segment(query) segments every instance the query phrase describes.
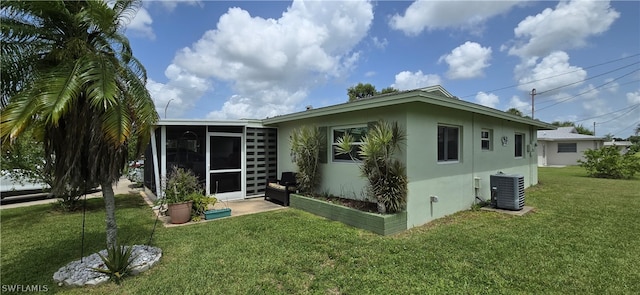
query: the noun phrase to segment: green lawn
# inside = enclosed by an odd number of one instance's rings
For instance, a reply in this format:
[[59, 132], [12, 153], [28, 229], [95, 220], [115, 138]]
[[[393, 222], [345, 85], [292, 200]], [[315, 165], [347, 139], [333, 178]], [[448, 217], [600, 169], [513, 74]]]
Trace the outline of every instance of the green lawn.
[[[24, 285], [45, 284], [51, 291], [68, 294], [291, 294], [408, 294], [530, 294], [640, 294], [640, 180], [615, 180], [587, 178], [581, 167], [540, 168], [540, 185], [527, 190], [527, 204], [536, 207], [535, 211], [523, 217], [515, 217], [484, 211], [468, 211], [459, 213], [392, 237], [383, 237], [293, 209], [281, 210], [182, 227], [157, 228], [153, 245], [163, 249], [164, 256], [158, 265], [141, 275], [127, 279], [120, 287], [112, 283], [90, 288], [59, 288], [53, 284], [52, 275], [58, 268], [80, 257], [82, 214], [65, 215], [54, 212], [47, 205], [1, 211], [1, 285], [20, 284]], [[137, 196], [119, 196], [117, 200], [120, 240], [129, 243], [146, 243], [154, 222], [149, 208]], [[86, 220], [86, 255], [104, 248], [104, 218], [101, 199], [93, 199]]]

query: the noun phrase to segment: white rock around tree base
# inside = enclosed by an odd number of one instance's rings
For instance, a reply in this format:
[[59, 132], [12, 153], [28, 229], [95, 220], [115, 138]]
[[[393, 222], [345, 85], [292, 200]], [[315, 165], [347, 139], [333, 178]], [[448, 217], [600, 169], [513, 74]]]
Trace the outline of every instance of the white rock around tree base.
[[[95, 285], [109, 281], [108, 275], [98, 272], [92, 270], [92, 268], [106, 268], [103, 262], [96, 252], [80, 260], [74, 261], [61, 268], [53, 275], [53, 279], [61, 285], [81, 286], [88, 285]], [[133, 245], [132, 255], [133, 259], [131, 265], [133, 266], [131, 274], [135, 275], [147, 270], [158, 262], [162, 256], [162, 252], [160, 248], [144, 245]], [[101, 250], [99, 253], [103, 256], [107, 256], [107, 250]]]

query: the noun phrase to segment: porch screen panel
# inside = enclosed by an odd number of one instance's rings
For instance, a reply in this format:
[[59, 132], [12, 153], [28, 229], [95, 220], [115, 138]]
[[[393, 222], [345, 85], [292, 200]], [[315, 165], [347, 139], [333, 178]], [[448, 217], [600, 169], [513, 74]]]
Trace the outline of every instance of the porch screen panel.
[[247, 128], [246, 135], [246, 196], [259, 195], [264, 193], [266, 183], [267, 179], [277, 178], [277, 129], [271, 128]]

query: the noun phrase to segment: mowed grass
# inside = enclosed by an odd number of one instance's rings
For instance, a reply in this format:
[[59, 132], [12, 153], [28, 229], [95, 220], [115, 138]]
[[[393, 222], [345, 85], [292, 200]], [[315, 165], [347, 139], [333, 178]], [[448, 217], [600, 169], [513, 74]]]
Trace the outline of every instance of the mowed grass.
[[[121, 286], [110, 283], [95, 287], [75, 288], [55, 286], [51, 275], [61, 266], [80, 257], [82, 214], [68, 215], [52, 212], [49, 206], [36, 206], [2, 211], [1, 284], [48, 285], [50, 292], [71, 294], [442, 294], [640, 294], [640, 180], [613, 180], [588, 178], [581, 167], [539, 169], [540, 185], [527, 190], [526, 203], [536, 209], [522, 218], [478, 210], [461, 212], [391, 237], [383, 237], [293, 209], [281, 210], [188, 226], [170, 228], [158, 227], [152, 244], [164, 250], [162, 261], [148, 272], [126, 279]], [[147, 243], [154, 221], [149, 209], [137, 196], [117, 196], [120, 241], [130, 244]], [[85, 255], [104, 248], [104, 216], [101, 199], [90, 200], [86, 223]]]

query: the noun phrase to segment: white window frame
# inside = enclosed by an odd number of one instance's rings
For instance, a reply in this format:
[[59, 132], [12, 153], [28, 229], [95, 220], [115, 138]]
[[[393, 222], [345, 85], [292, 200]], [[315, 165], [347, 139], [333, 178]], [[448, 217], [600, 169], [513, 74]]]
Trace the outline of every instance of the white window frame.
[[[485, 128], [481, 129], [481, 137], [480, 135], [481, 141], [481, 150], [484, 151], [492, 151], [493, 149], [493, 133], [491, 129], [488, 129]], [[486, 142], [488, 143], [488, 147], [486, 149], [484, 145], [485, 141]], [[485, 136], [486, 133], [486, 138]]]
[[462, 130], [462, 126], [445, 124], [438, 124], [437, 127], [437, 133], [436, 133], [438, 137], [440, 136], [439, 131], [441, 127], [448, 128], [454, 128], [458, 130], [457, 135], [456, 144], [457, 142], [457, 155], [456, 159], [447, 159], [449, 158], [447, 154], [448, 146], [448, 132], [443, 133], [445, 137], [443, 140], [443, 149], [444, 159], [440, 159], [440, 139], [438, 138], [436, 139], [437, 145], [437, 159], [438, 163], [460, 163], [462, 154], [461, 156], [462, 151], [461, 150], [462, 146], [461, 142]]
[[[525, 134], [523, 133], [516, 132], [514, 135], [514, 157], [517, 158], [524, 158], [525, 150]], [[518, 136], [522, 137], [521, 138], [520, 147], [520, 155], [517, 154], [518, 140]]]
[[[346, 130], [356, 128], [364, 128], [368, 130], [368, 124], [358, 124], [356, 125], [352, 125], [336, 126], [331, 128], [331, 148], [330, 150], [332, 154], [331, 158], [332, 162], [347, 163], [353, 163], [361, 161], [357, 158], [353, 159], [336, 159], [336, 152], [335, 152], [337, 145], [338, 147], [337, 141], [339, 137], [335, 137], [335, 130]], [[363, 145], [364, 142], [360, 141], [355, 141], [351, 144], [356, 148], [356, 154], [359, 149], [359, 147]]]

